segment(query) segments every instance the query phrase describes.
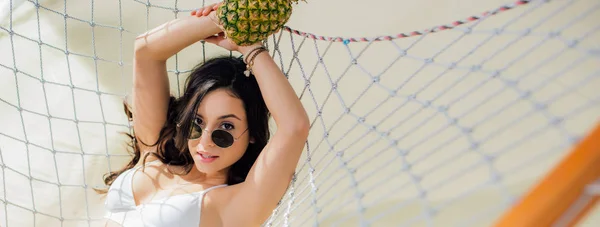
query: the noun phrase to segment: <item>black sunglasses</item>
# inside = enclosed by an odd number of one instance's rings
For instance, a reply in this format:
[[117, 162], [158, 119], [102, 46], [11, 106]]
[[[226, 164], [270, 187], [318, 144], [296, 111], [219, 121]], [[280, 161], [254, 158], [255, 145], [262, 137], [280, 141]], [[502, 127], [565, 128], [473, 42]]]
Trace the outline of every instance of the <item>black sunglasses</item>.
[[[226, 148], [231, 146], [237, 140], [249, 129], [247, 128], [239, 137], [235, 138], [232, 134], [227, 131], [220, 129], [214, 129], [211, 134], [211, 138], [216, 145], [222, 148]], [[206, 130], [202, 129], [200, 125], [193, 121], [191, 125], [190, 132], [188, 139], [193, 140], [197, 139], [201, 137], [204, 131], [209, 132]]]

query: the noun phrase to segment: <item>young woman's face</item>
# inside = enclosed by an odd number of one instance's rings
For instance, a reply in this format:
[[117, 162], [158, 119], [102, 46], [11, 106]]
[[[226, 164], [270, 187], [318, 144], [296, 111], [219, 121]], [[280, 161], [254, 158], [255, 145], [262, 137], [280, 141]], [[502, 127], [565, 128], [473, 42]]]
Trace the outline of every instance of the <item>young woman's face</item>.
[[199, 105], [192, 127], [191, 135], [200, 138], [188, 140], [188, 146], [196, 167], [200, 172], [211, 174], [221, 172], [226, 173], [230, 166], [240, 159], [246, 150], [249, 140], [248, 124], [242, 100], [235, 97], [228, 90], [222, 89], [217, 89], [206, 94]]

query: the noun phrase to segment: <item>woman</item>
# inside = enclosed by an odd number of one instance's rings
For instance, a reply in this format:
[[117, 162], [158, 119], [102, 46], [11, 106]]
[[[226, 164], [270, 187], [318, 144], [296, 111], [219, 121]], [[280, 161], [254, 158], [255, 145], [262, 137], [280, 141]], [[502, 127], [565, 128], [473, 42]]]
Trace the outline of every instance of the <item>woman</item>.
[[[217, 24], [214, 10], [219, 6], [214, 4], [192, 13], [191, 17], [171, 21], [137, 38], [135, 45], [133, 102], [132, 110], [127, 114], [132, 118], [134, 130], [133, 141], [135, 157], [123, 170], [112, 173], [105, 180], [110, 187], [106, 198], [107, 226], [260, 226], [270, 215], [284, 194], [291, 180], [308, 135], [309, 125], [306, 113], [286, 78], [260, 43], [247, 46], [238, 46], [225, 38]], [[222, 57], [209, 60], [195, 68], [188, 79], [184, 93], [177, 99], [170, 97], [166, 66], [167, 59], [184, 48], [200, 40], [205, 41], [242, 54], [243, 58]], [[277, 130], [269, 140], [268, 119], [271, 114], [277, 125]], [[245, 74], [247, 65], [251, 66], [249, 75]]]

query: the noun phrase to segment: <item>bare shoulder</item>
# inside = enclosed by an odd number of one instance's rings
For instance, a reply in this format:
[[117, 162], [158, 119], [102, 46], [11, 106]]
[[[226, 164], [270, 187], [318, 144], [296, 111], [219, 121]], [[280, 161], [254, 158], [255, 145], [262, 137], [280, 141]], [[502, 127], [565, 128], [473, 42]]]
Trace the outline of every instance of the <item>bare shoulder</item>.
[[[254, 219], [247, 216], [248, 207], [241, 208], [246, 202], [240, 200], [241, 191], [244, 190], [244, 182], [238, 184], [215, 189], [205, 195], [205, 206], [210, 207], [209, 209], [212, 209], [211, 216], [216, 216], [220, 217], [219, 223], [214, 223], [214, 226], [254, 226], [259, 227], [261, 224], [252, 225], [251, 223], [255, 221]], [[202, 211], [203, 221], [205, 221], [204, 216], [209, 216], [209, 213]], [[242, 209], [230, 209], [233, 207], [237, 207]], [[246, 213], [242, 212], [246, 210]]]
[[231, 201], [232, 196], [236, 194], [239, 189], [239, 184], [228, 186], [213, 189], [205, 194], [203, 200], [201, 216], [202, 223], [201, 227], [206, 226], [224, 226], [224, 220], [231, 216], [224, 213], [225, 208]]
[[219, 212], [223, 210], [226, 206], [226, 205], [230, 203], [232, 198], [240, 191], [241, 185], [242, 184], [235, 184], [237, 185], [233, 185], [219, 188], [213, 190], [205, 195], [207, 197], [206, 200], [210, 203], [214, 205], [214, 208], [218, 210]]

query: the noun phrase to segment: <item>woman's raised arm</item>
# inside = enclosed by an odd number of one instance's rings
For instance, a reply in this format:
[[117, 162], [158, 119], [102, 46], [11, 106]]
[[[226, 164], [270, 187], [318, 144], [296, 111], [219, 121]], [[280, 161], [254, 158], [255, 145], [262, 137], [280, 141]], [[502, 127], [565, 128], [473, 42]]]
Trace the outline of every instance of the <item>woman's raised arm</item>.
[[[134, 69], [132, 98], [133, 104], [132, 109], [135, 134], [138, 140], [138, 144], [142, 150], [142, 157], [150, 148], [143, 144], [150, 145], [156, 143], [159, 136], [160, 131], [165, 124], [170, 94], [166, 65], [166, 61], [172, 56], [186, 47], [194, 43], [216, 34], [220, 31], [219, 27], [207, 16], [196, 17], [192, 16], [170, 21], [137, 37], [135, 43], [135, 50], [133, 67]], [[139, 143], [140, 139], [144, 144]]]

